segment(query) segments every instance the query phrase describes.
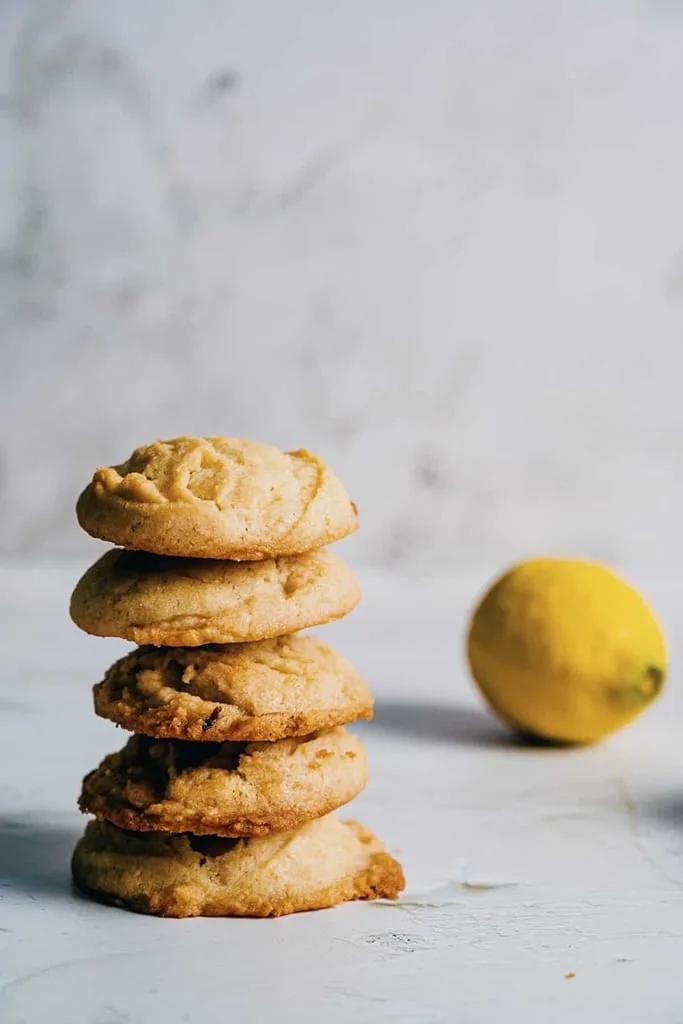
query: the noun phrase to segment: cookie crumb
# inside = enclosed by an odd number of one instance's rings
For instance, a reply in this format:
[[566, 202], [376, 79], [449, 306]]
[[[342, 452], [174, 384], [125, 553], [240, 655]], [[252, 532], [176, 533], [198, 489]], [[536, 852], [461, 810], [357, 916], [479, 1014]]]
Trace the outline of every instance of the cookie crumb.
[[574, 979], [576, 976], [574, 972], [569, 972], [565, 974], [565, 980], [567, 980]]

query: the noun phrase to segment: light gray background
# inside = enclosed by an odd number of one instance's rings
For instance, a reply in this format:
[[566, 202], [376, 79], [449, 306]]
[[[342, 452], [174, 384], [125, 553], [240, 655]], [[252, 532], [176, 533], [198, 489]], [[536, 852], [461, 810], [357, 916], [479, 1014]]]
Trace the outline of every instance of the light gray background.
[[74, 525], [72, 502], [95, 465], [122, 459], [136, 443], [184, 432], [246, 434], [286, 446], [307, 445], [328, 457], [360, 505], [364, 530], [347, 548], [353, 559], [407, 571], [438, 572], [550, 550], [657, 566], [679, 561], [683, 408], [683, 3], [621, 0], [365, 0], [36, 2], [5, 0], [0, 5], [0, 547], [4, 553], [87, 553], [90, 542]]

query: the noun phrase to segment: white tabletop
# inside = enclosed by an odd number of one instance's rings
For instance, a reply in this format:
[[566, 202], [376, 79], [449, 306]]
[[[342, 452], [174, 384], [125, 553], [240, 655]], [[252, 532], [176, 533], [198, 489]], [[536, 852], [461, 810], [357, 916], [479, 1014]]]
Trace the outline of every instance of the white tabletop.
[[[6, 1024], [210, 1024], [215, 1021], [249, 1024], [277, 1016], [304, 1024], [360, 1021], [425, 1024], [447, 1022], [680, 1022], [683, 1018], [683, 748], [681, 743], [683, 700], [675, 669], [664, 697], [640, 722], [596, 748], [568, 751], [518, 746], [482, 708], [465, 672], [461, 652], [465, 613], [484, 581], [481, 576], [436, 585], [366, 578], [366, 599], [349, 619], [320, 631], [366, 674], [378, 698], [375, 722], [357, 726], [370, 751], [371, 783], [350, 811], [379, 834], [404, 863], [408, 893], [397, 903], [358, 904], [274, 920], [157, 920], [98, 905], [73, 893], [68, 858], [84, 823], [74, 807], [81, 776], [124, 740], [123, 734], [91, 713], [90, 685], [127, 645], [86, 637], [68, 623], [65, 605], [80, 566], [12, 566], [0, 569], [0, 634], [3, 656], [0, 689], [0, 1022]], [[645, 581], [673, 641], [683, 616], [683, 586], [662, 578]]]

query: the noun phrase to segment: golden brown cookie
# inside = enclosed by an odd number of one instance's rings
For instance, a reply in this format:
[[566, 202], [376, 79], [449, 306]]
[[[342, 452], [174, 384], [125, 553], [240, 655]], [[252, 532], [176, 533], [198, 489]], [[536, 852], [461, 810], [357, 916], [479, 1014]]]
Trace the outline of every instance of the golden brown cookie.
[[297, 556], [243, 563], [226, 561], [172, 558], [115, 549], [102, 556], [78, 582], [71, 599], [71, 618], [80, 628], [93, 635], [122, 637], [136, 643], [163, 646], [194, 646], [206, 644], [254, 641], [282, 635], [338, 618], [353, 610], [361, 595], [353, 572], [335, 555], [325, 549]]
[[245, 439], [217, 437], [180, 437], [137, 448], [125, 463], [96, 470], [92, 481], [78, 499], [77, 512], [79, 523], [90, 535], [128, 548], [173, 556], [249, 560], [296, 554], [324, 546], [357, 530], [357, 511], [340, 482], [319, 458], [305, 450], [286, 453], [275, 447]]
[[107, 672], [104, 680], [93, 687], [96, 713], [133, 732], [157, 737], [187, 740], [260, 741], [308, 735], [318, 730], [372, 717], [373, 700], [366, 683], [345, 659], [312, 635], [291, 635], [253, 643], [172, 648], [140, 647], [115, 663]]
[[108, 755], [99, 767], [85, 777], [79, 803], [80, 809], [127, 829], [208, 834], [233, 837], [258, 835], [291, 830], [314, 818], [320, 817], [352, 800], [367, 782], [367, 759], [360, 739], [340, 727], [308, 736], [263, 743], [198, 743], [133, 736], [120, 752]]
[[107, 822], [90, 822], [71, 859], [74, 879], [80, 889], [99, 900], [139, 912], [168, 917], [217, 916], [269, 917], [333, 906], [352, 899], [396, 898], [405, 886], [401, 866], [385, 851], [377, 838], [357, 822], [341, 822], [334, 814], [306, 824], [297, 831], [243, 840], [175, 834], [126, 832]]

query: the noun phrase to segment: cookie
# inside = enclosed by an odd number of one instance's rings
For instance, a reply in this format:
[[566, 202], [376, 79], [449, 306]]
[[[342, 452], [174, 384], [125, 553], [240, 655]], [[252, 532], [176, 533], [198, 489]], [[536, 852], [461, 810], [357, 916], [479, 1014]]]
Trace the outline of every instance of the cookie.
[[366, 683], [347, 661], [312, 635], [292, 635], [253, 643], [172, 648], [140, 647], [115, 663], [93, 690], [96, 713], [135, 733], [182, 740], [259, 741], [301, 736], [373, 715], [373, 699]]
[[342, 822], [333, 814], [306, 824], [297, 831], [244, 840], [198, 837], [187, 834], [139, 833], [124, 831], [107, 822], [90, 822], [71, 859], [74, 879], [78, 888], [99, 900], [138, 912], [168, 917], [217, 916], [269, 917], [328, 907], [350, 900], [383, 898], [396, 899], [404, 887], [402, 867], [385, 851], [377, 838], [357, 822]]
[[80, 809], [127, 829], [146, 831], [188, 832], [232, 837], [260, 835], [291, 830], [314, 818], [320, 817], [350, 801], [363, 789], [367, 780], [367, 762], [364, 748], [358, 738], [340, 727], [308, 736], [263, 743], [198, 743], [133, 736], [121, 751], [108, 755], [99, 767], [85, 777], [79, 803]]
[[80, 628], [94, 635], [120, 637], [137, 643], [161, 646], [194, 646], [206, 644], [254, 641], [282, 635], [338, 618], [353, 610], [360, 597], [357, 580], [343, 561], [326, 549], [295, 556], [244, 563], [227, 561], [173, 558], [115, 549], [102, 556], [78, 582], [71, 599], [70, 616]]
[[249, 561], [304, 552], [324, 546], [357, 530], [358, 524], [356, 509], [340, 482], [320, 459], [306, 450], [290, 452], [250, 440], [219, 437], [180, 437], [137, 448], [126, 462], [112, 467], [98, 469], [77, 502], [78, 523], [92, 536], [129, 548], [164, 555]]

